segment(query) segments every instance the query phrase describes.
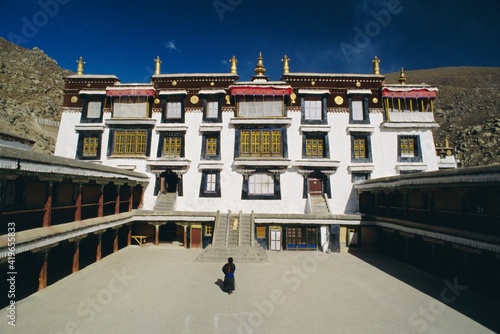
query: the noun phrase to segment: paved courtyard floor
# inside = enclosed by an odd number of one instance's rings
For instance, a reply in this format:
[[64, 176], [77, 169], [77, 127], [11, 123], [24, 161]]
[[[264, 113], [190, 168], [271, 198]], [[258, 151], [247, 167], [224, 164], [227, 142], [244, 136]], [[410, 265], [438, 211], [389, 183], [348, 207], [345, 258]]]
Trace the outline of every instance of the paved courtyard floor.
[[236, 292], [229, 296], [220, 289], [223, 263], [202, 263], [193, 261], [202, 250], [185, 250], [162, 245], [141, 247], [131, 245], [17, 303], [16, 327], [8, 326], [7, 309], [0, 310], [0, 333], [210, 333], [224, 334], [235, 333], [399, 333], [490, 333], [500, 331], [499, 303], [478, 295], [460, 283], [460, 278], [452, 277], [442, 280], [396, 261], [375, 253], [345, 253], [327, 254], [312, 252], [268, 252], [269, 264], [236, 264]]

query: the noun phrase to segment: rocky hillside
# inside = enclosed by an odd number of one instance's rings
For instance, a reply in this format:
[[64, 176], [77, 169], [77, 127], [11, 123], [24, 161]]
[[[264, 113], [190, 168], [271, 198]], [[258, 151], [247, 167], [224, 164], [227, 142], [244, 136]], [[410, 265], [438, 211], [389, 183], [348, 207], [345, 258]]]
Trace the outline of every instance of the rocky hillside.
[[34, 151], [50, 153], [54, 151], [57, 134], [57, 128], [41, 124], [36, 119], [60, 120], [60, 115], [64, 82], [62, 77], [72, 72], [60, 68], [56, 61], [46, 55], [43, 51], [36, 48], [30, 50], [13, 44], [0, 37], [0, 130], [7, 131], [35, 141]]
[[[438, 86], [440, 90], [436, 104], [436, 120], [442, 125], [435, 132], [436, 145], [443, 145], [447, 136], [452, 146], [456, 147], [461, 166], [470, 166], [500, 163], [500, 151], [497, 147], [500, 143], [500, 68], [457, 67], [413, 71], [405, 71], [408, 83], [426, 83]], [[59, 121], [62, 101], [63, 76], [73, 73], [59, 67], [56, 62], [39, 49], [35, 48], [31, 50], [18, 46], [0, 38], [0, 130], [12, 132], [35, 141], [34, 151], [53, 152], [57, 135], [57, 128], [39, 124], [38, 118]], [[386, 75], [386, 83], [397, 83], [399, 72]]]
[[[498, 147], [500, 143], [500, 68], [468, 67], [451, 67], [412, 71], [405, 71], [408, 83], [425, 83], [438, 86], [439, 91], [436, 103], [435, 117], [440, 126], [434, 133], [436, 144], [443, 145], [447, 136], [452, 146], [457, 148], [456, 154], [463, 167], [500, 163], [500, 151]], [[399, 72], [386, 75], [386, 83], [398, 83]]]

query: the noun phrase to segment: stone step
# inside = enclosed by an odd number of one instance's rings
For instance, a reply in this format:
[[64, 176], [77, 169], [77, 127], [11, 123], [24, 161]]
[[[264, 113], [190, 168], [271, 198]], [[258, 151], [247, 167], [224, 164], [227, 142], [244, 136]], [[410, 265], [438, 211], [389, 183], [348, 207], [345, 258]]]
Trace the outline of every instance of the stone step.
[[196, 261], [209, 262], [216, 262], [225, 263], [228, 257], [232, 257], [236, 263], [261, 263], [268, 262], [267, 253], [264, 249], [259, 246], [235, 247], [216, 247], [212, 245], [206, 248], [197, 258]]

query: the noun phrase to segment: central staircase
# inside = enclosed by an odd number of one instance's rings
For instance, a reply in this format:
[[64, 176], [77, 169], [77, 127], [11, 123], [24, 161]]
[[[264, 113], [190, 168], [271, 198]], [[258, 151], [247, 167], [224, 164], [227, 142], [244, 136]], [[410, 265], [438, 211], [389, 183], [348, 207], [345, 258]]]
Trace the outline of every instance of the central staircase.
[[259, 263], [268, 262], [266, 250], [254, 243], [254, 238], [252, 231], [253, 214], [243, 214], [241, 211], [237, 214], [232, 214], [230, 210], [226, 213], [218, 212], [213, 233], [212, 244], [205, 248], [201, 254], [196, 259], [197, 261], [226, 263], [228, 257], [232, 257], [236, 263]]
[[167, 193], [169, 192], [165, 193], [162, 193], [158, 194], [157, 200], [155, 205], [154, 210], [173, 211], [174, 206], [177, 195], [175, 192]]

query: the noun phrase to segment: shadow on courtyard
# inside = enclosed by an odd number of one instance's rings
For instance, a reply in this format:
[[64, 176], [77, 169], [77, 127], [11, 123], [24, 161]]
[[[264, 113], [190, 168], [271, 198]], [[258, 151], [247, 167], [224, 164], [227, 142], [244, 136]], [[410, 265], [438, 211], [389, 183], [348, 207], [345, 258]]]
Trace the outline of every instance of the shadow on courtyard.
[[496, 333], [500, 333], [500, 319], [498, 315], [500, 311], [500, 301], [478, 293], [465, 284], [465, 279], [459, 275], [448, 275], [442, 278], [436, 276], [400, 261], [391, 258], [375, 251], [369, 251], [351, 248], [348, 252], [354, 256], [389, 275], [407, 284], [425, 294], [435, 299], [436, 303], [431, 302], [429, 305], [423, 305], [414, 311], [419, 316], [414, 319], [425, 319], [426, 315], [432, 321], [438, 321], [439, 315], [443, 310], [441, 303], [470, 318]]

